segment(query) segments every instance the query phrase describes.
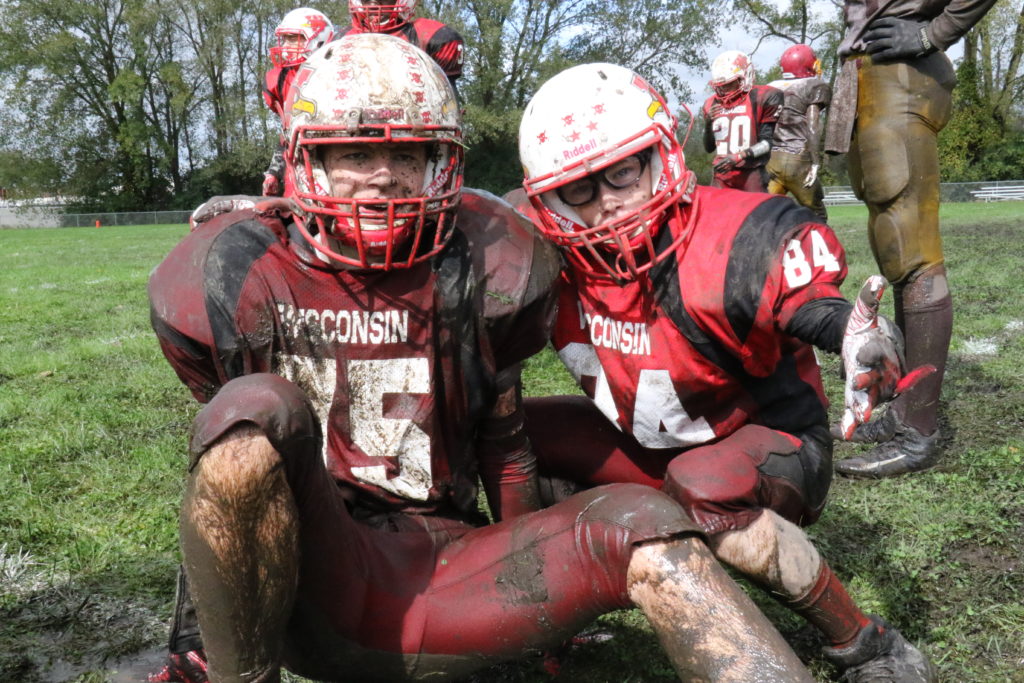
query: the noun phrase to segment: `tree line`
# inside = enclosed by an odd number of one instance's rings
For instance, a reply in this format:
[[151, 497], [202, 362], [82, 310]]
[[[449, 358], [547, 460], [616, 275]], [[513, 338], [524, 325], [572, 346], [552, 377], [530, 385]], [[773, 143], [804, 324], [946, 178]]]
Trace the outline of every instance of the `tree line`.
[[[188, 209], [215, 194], [256, 193], [278, 135], [278, 120], [264, 107], [260, 94], [274, 28], [295, 0], [34, 0], [0, 0], [0, 184], [11, 198], [56, 195], [71, 198], [77, 211]], [[835, 54], [842, 28], [840, 0], [794, 0], [781, 6], [766, 0], [688, 0], [424, 0], [419, 11], [459, 30], [466, 42], [466, 67], [459, 86], [465, 112], [469, 184], [502, 193], [520, 182], [516, 137], [521, 112], [541, 82], [569, 65], [587, 61], [619, 62], [643, 74], [673, 102], [694, 102], [704, 94], [691, 92], [684, 77], [688, 69], [704, 75], [723, 34], [747, 33], [761, 83], [778, 76], [778, 68], [757, 58], [764, 44], [809, 42], [816, 50], [830, 79], [838, 66]], [[1024, 1], [1002, 0], [964, 41], [954, 117], [939, 141], [944, 181], [1020, 178], [1024, 166], [1024, 131], [1022, 125]], [[698, 134], [690, 137], [688, 160], [703, 181], [711, 177]], [[346, 3], [313, 4], [345, 31], [349, 21]], [[845, 170], [841, 157], [826, 172], [826, 180], [844, 182]]]

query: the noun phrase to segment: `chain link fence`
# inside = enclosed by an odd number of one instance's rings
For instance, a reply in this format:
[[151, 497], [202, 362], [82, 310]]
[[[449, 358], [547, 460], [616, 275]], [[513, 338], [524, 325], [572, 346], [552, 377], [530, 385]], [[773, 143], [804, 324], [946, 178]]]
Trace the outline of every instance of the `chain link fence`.
[[63, 213], [62, 207], [32, 206], [30, 207], [0, 207], [0, 228], [38, 228], [128, 226], [187, 223], [191, 211], [180, 210], [176, 211], [112, 212], [102, 213]]
[[[191, 211], [161, 211], [75, 214], [62, 212], [61, 207], [53, 206], [36, 206], [20, 207], [12, 206], [13, 202], [1, 202], [0, 207], [0, 228], [73, 227], [125, 226], [187, 223]], [[940, 183], [941, 202], [961, 202], [1024, 199], [1024, 180], [997, 181], [961, 183]], [[824, 188], [826, 195], [846, 197], [840, 203], [857, 202], [852, 196], [852, 188], [848, 186], [831, 186]]]

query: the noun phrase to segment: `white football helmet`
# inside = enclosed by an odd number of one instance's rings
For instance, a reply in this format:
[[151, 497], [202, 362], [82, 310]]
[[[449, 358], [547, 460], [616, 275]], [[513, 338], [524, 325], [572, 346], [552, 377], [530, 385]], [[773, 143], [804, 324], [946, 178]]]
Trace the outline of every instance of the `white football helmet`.
[[[519, 131], [519, 150], [525, 176], [523, 185], [540, 219], [539, 230], [565, 250], [576, 265], [590, 273], [619, 281], [632, 279], [669, 255], [685, 236], [683, 231], [659, 252], [653, 240], [668, 219], [681, 217], [681, 202], [688, 202], [695, 183], [694, 174], [686, 168], [682, 147], [675, 136], [677, 120], [668, 110], [664, 100], [643, 78], [627, 68], [607, 63], [592, 63], [569, 68], [544, 83], [526, 107]], [[589, 228], [574, 209], [559, 197], [557, 189], [636, 154], [646, 158], [651, 168], [652, 198], [627, 216]]]
[[744, 93], [749, 92], [754, 82], [754, 74], [752, 62], [745, 53], [733, 49], [722, 53], [715, 58], [711, 66], [711, 77], [709, 84], [720, 99], [727, 104], [737, 99]]
[[[334, 36], [333, 25], [325, 14], [315, 9], [303, 7], [292, 10], [285, 15], [275, 31], [276, 45], [270, 48], [270, 60], [276, 66], [295, 66], [304, 61], [309, 54], [332, 40]], [[286, 42], [289, 36], [300, 36], [298, 43]]]
[[416, 0], [384, 0], [380, 2], [372, 0], [349, 0], [349, 8], [354, 26], [365, 31], [376, 32], [388, 31], [402, 25], [411, 19], [416, 6]]
[[[293, 185], [290, 195], [303, 211], [296, 215], [297, 225], [316, 250], [333, 260], [356, 267], [378, 269], [405, 267], [424, 260], [438, 252], [450, 236], [460, 197], [463, 174], [462, 120], [455, 94], [445, 74], [428, 55], [403, 39], [376, 32], [346, 36], [312, 55], [300, 69], [289, 92], [284, 112], [290, 141], [285, 164]], [[321, 153], [327, 145], [417, 143], [427, 145], [427, 164], [419, 196], [371, 200], [332, 196]], [[343, 255], [334, 251], [325, 236], [331, 237], [357, 255]]]

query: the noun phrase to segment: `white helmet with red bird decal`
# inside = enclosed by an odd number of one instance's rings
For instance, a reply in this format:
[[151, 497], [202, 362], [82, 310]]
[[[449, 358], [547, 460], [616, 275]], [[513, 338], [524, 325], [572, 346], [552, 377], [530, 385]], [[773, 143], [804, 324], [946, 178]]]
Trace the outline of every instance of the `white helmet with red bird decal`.
[[294, 66], [303, 62], [309, 54], [333, 39], [334, 33], [332, 24], [326, 15], [315, 9], [303, 7], [292, 10], [285, 15], [275, 31], [276, 45], [270, 48], [271, 62], [276, 66]]
[[713, 61], [711, 67], [711, 78], [708, 83], [725, 105], [736, 100], [743, 94], [750, 91], [754, 81], [753, 65], [748, 55], [736, 50], [729, 50], [718, 55]]
[[[569, 68], [544, 83], [527, 106], [519, 129], [519, 150], [525, 176], [523, 185], [540, 219], [539, 229], [553, 242], [566, 249], [573, 262], [590, 273], [618, 280], [632, 279], [668, 255], [683, 237], [659, 252], [653, 239], [672, 212], [678, 212], [680, 203], [688, 200], [695, 182], [693, 173], [687, 169], [681, 145], [676, 136], [677, 119], [668, 110], [664, 100], [640, 75], [624, 67], [605, 63], [591, 63]], [[618, 165], [633, 157], [631, 176], [633, 183], [649, 163], [651, 171], [651, 198], [626, 215], [596, 226], [588, 226], [573, 207], [591, 200], [577, 201], [560, 196], [559, 189], [601, 170]]]
[[[284, 108], [290, 140], [286, 163], [295, 187], [290, 194], [302, 210], [296, 217], [300, 228], [316, 249], [335, 261], [362, 268], [383, 269], [408, 266], [424, 260], [441, 250], [451, 232], [462, 186], [463, 152], [461, 116], [455, 94], [445, 74], [428, 55], [405, 40], [384, 34], [366, 33], [343, 37], [314, 54], [298, 71]], [[328, 146], [401, 144], [425, 145], [426, 165], [423, 180], [415, 196], [386, 199], [362, 199], [333, 196], [323, 161], [323, 152]], [[332, 250], [326, 235], [344, 247], [345, 255]]]

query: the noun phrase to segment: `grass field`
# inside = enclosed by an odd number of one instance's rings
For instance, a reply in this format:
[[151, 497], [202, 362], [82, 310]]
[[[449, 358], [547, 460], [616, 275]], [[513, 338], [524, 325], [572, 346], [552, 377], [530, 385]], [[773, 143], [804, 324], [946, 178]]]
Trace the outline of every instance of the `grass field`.
[[[159, 655], [171, 610], [177, 553], [176, 514], [183, 485], [185, 438], [196, 406], [163, 359], [149, 327], [145, 285], [150, 270], [186, 231], [185, 225], [0, 231], [0, 681], [132, 681]], [[891, 619], [938, 664], [942, 681], [1024, 681], [1024, 293], [1020, 245], [1024, 243], [1024, 202], [944, 205], [943, 225], [956, 309], [952, 356], [944, 392], [944, 426], [949, 437], [947, 457], [937, 471], [879, 482], [836, 480], [826, 513], [810, 533], [862, 607]], [[560, 681], [673, 681], [670, 669], [638, 612], [604, 616], [594, 628], [615, 636], [577, 647], [563, 656]], [[832, 223], [847, 248], [852, 271], [845, 291], [851, 295], [874, 267], [866, 245], [864, 209], [834, 207]], [[819, 658], [817, 637], [791, 614], [751, 591], [819, 678], [827, 681], [834, 672]], [[574, 391], [556, 358], [548, 352], [531, 361], [527, 370], [527, 392], [536, 395]], [[479, 682], [551, 680], [536, 659], [483, 672], [472, 679]], [[841, 394], [836, 358], [822, 358], [836, 416]], [[850, 456], [858, 447], [842, 445], [836, 457]]]

